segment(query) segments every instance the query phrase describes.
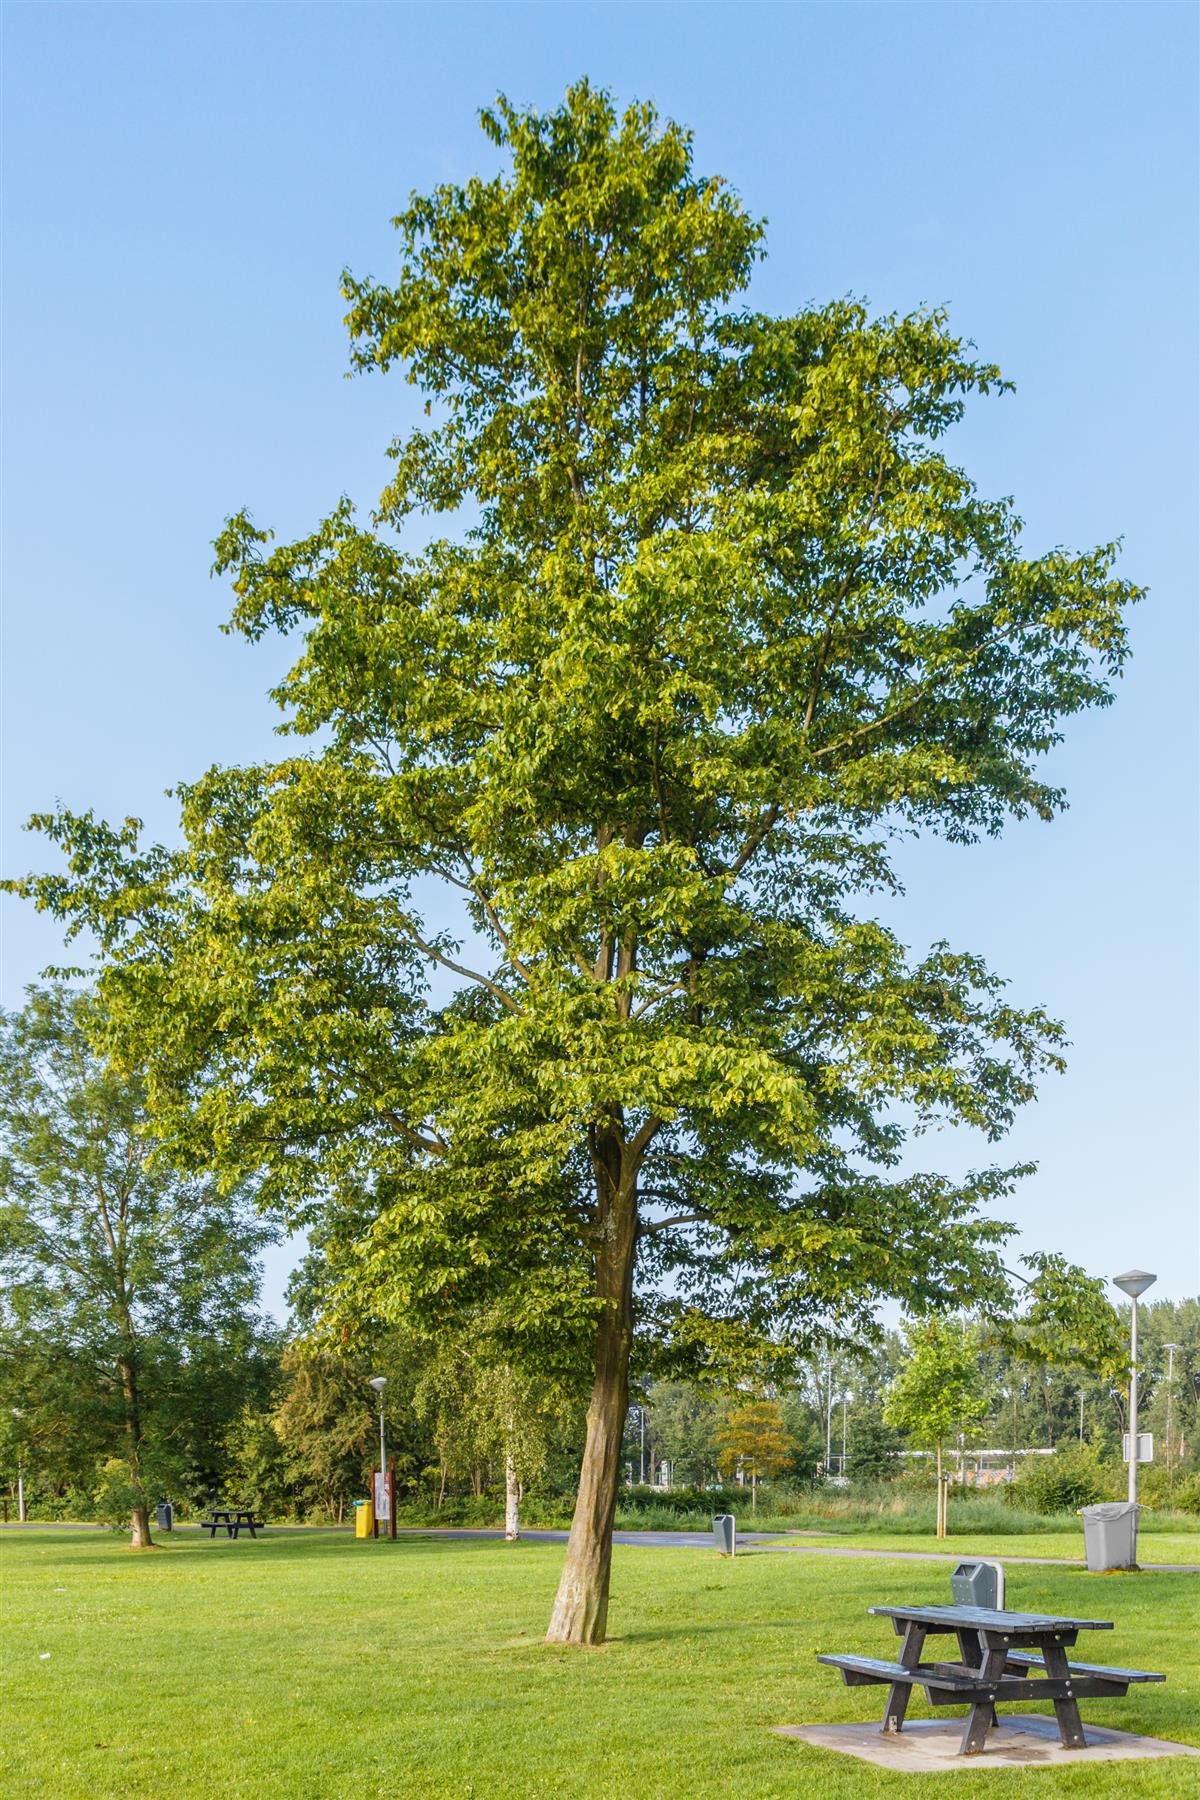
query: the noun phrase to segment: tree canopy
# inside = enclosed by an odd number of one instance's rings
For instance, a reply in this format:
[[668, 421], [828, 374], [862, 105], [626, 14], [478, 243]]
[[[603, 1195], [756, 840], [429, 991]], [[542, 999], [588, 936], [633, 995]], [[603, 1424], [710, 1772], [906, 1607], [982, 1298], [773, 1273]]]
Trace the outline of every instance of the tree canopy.
[[270, 1334], [258, 1311], [258, 1252], [272, 1234], [243, 1188], [221, 1193], [210, 1178], [185, 1178], [156, 1156], [141, 1081], [112, 1068], [91, 1046], [101, 1029], [101, 1009], [94, 996], [58, 986], [31, 990], [24, 1010], [0, 1017], [0, 1358], [0, 1387], [10, 1404], [18, 1399], [27, 1441], [57, 1440], [52, 1461], [85, 1491], [100, 1484], [132, 1525], [134, 1544], [149, 1543], [149, 1507], [172, 1488], [201, 1486], [220, 1461], [224, 1434], [239, 1409], [267, 1388]]
[[778, 318], [753, 309], [747, 290], [764, 231], [724, 181], [698, 173], [688, 132], [580, 82], [546, 114], [498, 103], [482, 116], [502, 169], [413, 198], [396, 220], [401, 264], [390, 283], [345, 277], [355, 367], [405, 370], [430, 419], [392, 444], [392, 478], [368, 524], [343, 500], [307, 538], [285, 546], [240, 512], [218, 538], [217, 567], [234, 585], [233, 632], [298, 634], [298, 659], [274, 692], [295, 750], [261, 767], [215, 769], [181, 790], [182, 845], [141, 848], [137, 827], [64, 812], [38, 821], [67, 854], [68, 870], [18, 885], [101, 942], [114, 1040], [145, 1056], [156, 1125], [185, 1165], [262, 1175], [264, 1195], [303, 1218], [338, 1209], [346, 1311], [431, 1327], [482, 1308], [503, 1314], [514, 1358], [591, 1384], [588, 1444], [552, 1637], [595, 1642], [605, 1631], [609, 1544], [631, 1355], [662, 1372], [766, 1375], [830, 1329], [867, 1328], [876, 1296], [895, 1294], [911, 1309], [1004, 1302], [1003, 1223], [979, 1212], [1019, 1171], [909, 1172], [907, 1137], [946, 1119], [998, 1140], [1061, 1053], [1062, 1029], [1039, 1009], [1017, 1005], [978, 955], [939, 943], [913, 957], [871, 910], [897, 887], [888, 848], [895, 832], [933, 830], [963, 844], [1064, 804], [1040, 768], [1070, 715], [1107, 703], [1127, 652], [1123, 612], [1138, 590], [1114, 574], [1116, 547], [1026, 555], [1012, 504], [982, 496], [944, 447], [969, 401], [1007, 386], [937, 310], [882, 318], [847, 300]]

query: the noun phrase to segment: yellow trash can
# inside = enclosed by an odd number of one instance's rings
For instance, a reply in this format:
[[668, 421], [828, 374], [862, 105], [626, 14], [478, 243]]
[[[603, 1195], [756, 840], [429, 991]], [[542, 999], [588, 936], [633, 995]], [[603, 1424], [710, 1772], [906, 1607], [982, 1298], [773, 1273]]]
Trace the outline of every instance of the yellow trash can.
[[373, 1536], [374, 1517], [373, 1502], [369, 1499], [355, 1502], [355, 1538], [369, 1538]]

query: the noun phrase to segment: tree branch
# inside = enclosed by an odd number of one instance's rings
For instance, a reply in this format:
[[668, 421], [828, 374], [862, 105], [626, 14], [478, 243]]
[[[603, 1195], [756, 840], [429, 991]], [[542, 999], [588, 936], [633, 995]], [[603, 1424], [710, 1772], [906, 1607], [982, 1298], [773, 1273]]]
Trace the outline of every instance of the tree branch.
[[446, 956], [422, 939], [409, 924], [401, 922], [400, 928], [414, 945], [433, 960], [488, 990], [512, 1013], [520, 1015], [522, 1009], [516, 1000], [497, 983], [482, 974], [463, 965]]
[[697, 1214], [684, 1215], [671, 1219], [652, 1222], [638, 1226], [638, 1237], [646, 1237], [676, 1227], [699, 1223], [711, 1223], [706, 1214]]
[[396, 1132], [415, 1146], [435, 1155], [448, 1155], [448, 1145], [440, 1138], [428, 1138], [411, 1127], [390, 1108], [382, 1108], [379, 1115], [386, 1120]]

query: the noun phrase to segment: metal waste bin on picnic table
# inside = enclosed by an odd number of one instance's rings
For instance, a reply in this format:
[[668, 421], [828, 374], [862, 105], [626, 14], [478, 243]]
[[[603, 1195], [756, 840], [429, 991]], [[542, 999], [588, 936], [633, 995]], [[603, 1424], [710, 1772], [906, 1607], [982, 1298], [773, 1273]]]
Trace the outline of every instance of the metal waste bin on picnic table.
[[951, 1575], [952, 1601], [957, 1605], [969, 1605], [988, 1610], [1005, 1610], [1005, 1577], [1003, 1567], [1000, 1563], [978, 1560], [967, 1560], [959, 1563]]
[[735, 1553], [735, 1534], [736, 1522], [735, 1515], [723, 1513], [713, 1516], [713, 1533], [716, 1546], [720, 1553], [732, 1557]]
[[1129, 1502], [1096, 1503], [1077, 1510], [1083, 1519], [1086, 1565], [1089, 1572], [1136, 1568], [1137, 1536], [1140, 1505]]

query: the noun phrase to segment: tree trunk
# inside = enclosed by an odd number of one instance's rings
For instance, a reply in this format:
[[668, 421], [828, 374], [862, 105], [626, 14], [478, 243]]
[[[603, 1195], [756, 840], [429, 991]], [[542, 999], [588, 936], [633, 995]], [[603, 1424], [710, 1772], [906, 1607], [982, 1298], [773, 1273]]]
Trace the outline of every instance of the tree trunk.
[[596, 1330], [593, 1381], [577, 1499], [560, 1583], [547, 1634], [547, 1642], [587, 1645], [600, 1644], [605, 1638], [611, 1565], [611, 1533], [619, 1483], [621, 1446], [629, 1396], [629, 1365], [632, 1337], [632, 1292], [637, 1213], [635, 1185], [621, 1180], [619, 1152], [598, 1183], [595, 1267], [597, 1296], [601, 1304]]
[[507, 1541], [513, 1542], [518, 1540], [520, 1535], [520, 1503], [521, 1491], [515, 1467], [511, 1457], [506, 1455], [505, 1470], [506, 1498], [505, 1513], [505, 1537]]
[[[142, 1486], [140, 1462], [141, 1433], [140, 1404], [135, 1367], [131, 1357], [121, 1359], [118, 1364], [123, 1400], [128, 1461], [132, 1488], [137, 1492]], [[130, 1548], [149, 1548], [155, 1546], [151, 1535], [148, 1506], [143, 1502], [132, 1509]], [[132, 1340], [132, 1328], [128, 1334]]]
[[946, 1504], [945, 1485], [943, 1480], [942, 1449], [940, 1442], [936, 1449], [937, 1502], [935, 1535], [938, 1540], [946, 1538]]

